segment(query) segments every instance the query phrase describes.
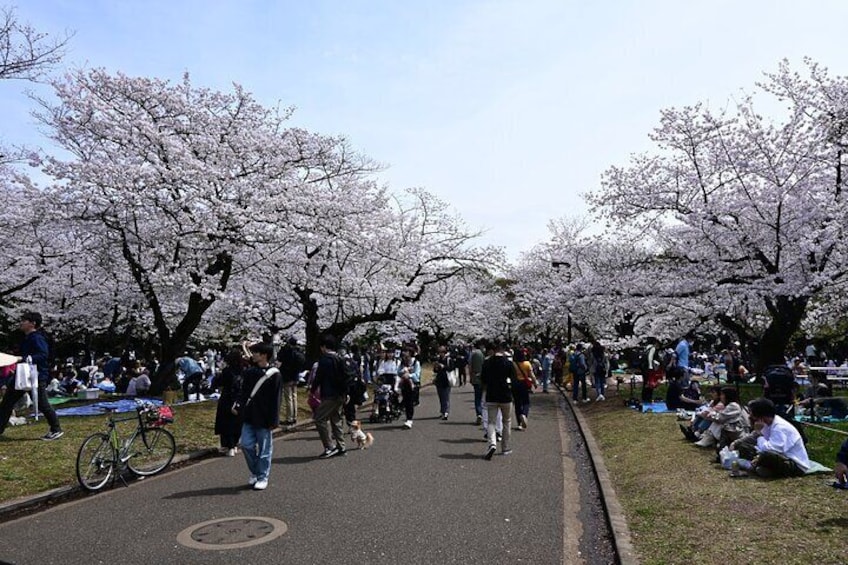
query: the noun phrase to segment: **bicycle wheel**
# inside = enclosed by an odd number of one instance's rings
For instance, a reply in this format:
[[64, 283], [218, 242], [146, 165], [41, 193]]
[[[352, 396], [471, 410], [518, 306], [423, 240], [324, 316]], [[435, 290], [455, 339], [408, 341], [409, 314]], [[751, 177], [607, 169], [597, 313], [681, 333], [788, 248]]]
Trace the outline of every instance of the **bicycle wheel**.
[[159, 472], [169, 465], [173, 458], [176, 450], [174, 437], [168, 430], [157, 428], [145, 428], [143, 437], [141, 433], [137, 434], [129, 447], [127, 464], [129, 469], [136, 474], [142, 476], [149, 476]]
[[76, 463], [76, 473], [79, 484], [86, 490], [93, 491], [101, 489], [111, 477], [115, 466], [115, 454], [108, 435], [104, 433], [96, 433], [85, 439], [78, 452]]

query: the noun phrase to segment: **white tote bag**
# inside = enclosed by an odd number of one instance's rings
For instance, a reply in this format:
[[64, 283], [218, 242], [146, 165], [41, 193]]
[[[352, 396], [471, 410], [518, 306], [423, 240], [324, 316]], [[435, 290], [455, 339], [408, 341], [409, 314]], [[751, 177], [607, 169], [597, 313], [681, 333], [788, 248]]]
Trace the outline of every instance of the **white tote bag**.
[[450, 387], [454, 387], [458, 386], [458, 371], [459, 370], [455, 369], [447, 373], [449, 385]]
[[38, 373], [37, 368], [32, 364], [30, 356], [24, 362], [20, 362], [16, 365], [15, 386], [15, 390], [28, 391], [32, 390], [34, 386], [37, 386], [38, 378]]

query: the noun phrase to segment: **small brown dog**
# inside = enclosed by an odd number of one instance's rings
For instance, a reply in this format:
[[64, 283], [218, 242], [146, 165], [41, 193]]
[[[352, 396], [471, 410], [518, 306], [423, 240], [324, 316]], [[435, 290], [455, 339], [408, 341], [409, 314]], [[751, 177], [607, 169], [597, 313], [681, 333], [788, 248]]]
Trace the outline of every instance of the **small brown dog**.
[[352, 440], [358, 445], [359, 449], [366, 449], [372, 445], [374, 440], [372, 434], [368, 432], [364, 432], [361, 427], [361, 421], [355, 420], [350, 423], [350, 432]]

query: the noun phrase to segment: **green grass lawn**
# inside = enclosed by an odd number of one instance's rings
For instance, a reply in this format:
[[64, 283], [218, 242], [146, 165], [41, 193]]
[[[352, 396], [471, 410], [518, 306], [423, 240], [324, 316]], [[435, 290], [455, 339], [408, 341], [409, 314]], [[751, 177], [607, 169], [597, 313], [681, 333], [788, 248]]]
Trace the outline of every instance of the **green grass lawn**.
[[[847, 562], [845, 533], [848, 528], [848, 492], [829, 487], [833, 475], [814, 475], [801, 478], [767, 481], [755, 478], [733, 479], [713, 461], [714, 451], [697, 448], [683, 439], [674, 414], [642, 414], [628, 408], [616, 397], [607, 402], [580, 406], [599, 445], [632, 533], [634, 546], [644, 564], [698, 563], [702, 565], [730, 563], [843, 564]], [[832, 467], [838, 448], [847, 436], [831, 431], [807, 427], [810, 458]], [[848, 432], [848, 423], [829, 426]]]
[[[77, 451], [85, 438], [92, 433], [106, 430], [107, 416], [65, 417], [61, 421], [65, 435], [57, 441], [47, 442], [39, 438], [47, 432], [47, 425], [43, 418], [37, 423], [8, 428], [0, 438], [0, 501], [6, 501], [64, 486], [76, 485], [75, 466]], [[215, 412], [217, 403], [213, 401], [174, 406], [175, 422], [167, 427], [175, 436], [178, 453], [188, 453], [201, 449], [219, 447], [218, 437], [214, 433]], [[306, 415], [310, 414], [304, 389], [299, 389], [299, 413]], [[134, 429], [135, 421], [119, 424], [119, 433], [127, 435]]]

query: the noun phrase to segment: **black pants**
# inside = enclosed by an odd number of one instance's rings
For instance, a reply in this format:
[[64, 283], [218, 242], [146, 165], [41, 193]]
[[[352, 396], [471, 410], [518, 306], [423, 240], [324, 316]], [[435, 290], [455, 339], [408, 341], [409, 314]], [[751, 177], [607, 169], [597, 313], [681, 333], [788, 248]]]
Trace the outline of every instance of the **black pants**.
[[405, 410], [406, 420], [411, 421], [414, 419], [414, 407], [416, 403], [416, 394], [417, 390], [411, 379], [404, 379], [401, 385], [402, 400], [402, 404]]
[[183, 401], [188, 403], [189, 399], [189, 385], [194, 383], [196, 392], [196, 398], [200, 399], [199, 398], [200, 392], [200, 384], [202, 380], [203, 376], [203, 372], [198, 372], [191, 375], [185, 377], [182, 385], [184, 396]]
[[[14, 407], [27, 391], [20, 391], [13, 388], [13, 383], [10, 383], [3, 398], [0, 402], [0, 434], [2, 434], [7, 425]], [[38, 411], [43, 414], [49, 425], [51, 432], [56, 432], [62, 430], [58, 417], [49, 402], [47, 393], [45, 389], [45, 383], [39, 382], [38, 389]]]
[[349, 424], [355, 420], [356, 420], [356, 416], [357, 406], [351, 397], [344, 406], [343, 410], [345, 419], [347, 424]]

